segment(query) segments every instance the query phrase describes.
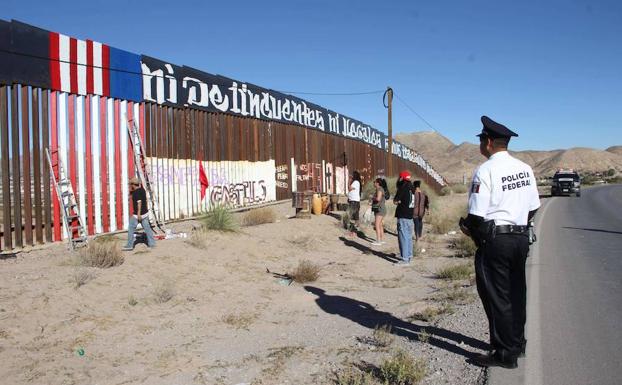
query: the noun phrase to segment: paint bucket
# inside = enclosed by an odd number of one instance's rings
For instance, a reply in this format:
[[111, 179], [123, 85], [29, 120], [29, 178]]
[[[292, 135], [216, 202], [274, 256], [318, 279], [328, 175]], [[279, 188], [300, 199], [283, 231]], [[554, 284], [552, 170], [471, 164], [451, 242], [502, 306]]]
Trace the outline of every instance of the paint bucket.
[[313, 194], [312, 199], [312, 210], [313, 214], [318, 215], [322, 214], [322, 201], [319, 194]]

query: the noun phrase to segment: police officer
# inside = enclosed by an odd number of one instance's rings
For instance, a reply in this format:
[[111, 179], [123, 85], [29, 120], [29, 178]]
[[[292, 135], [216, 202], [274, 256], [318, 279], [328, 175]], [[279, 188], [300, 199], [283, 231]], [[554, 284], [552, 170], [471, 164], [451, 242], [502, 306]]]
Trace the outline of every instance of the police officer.
[[501, 366], [507, 368], [516, 368], [518, 355], [524, 354], [526, 341], [524, 337], [524, 327], [526, 319], [526, 290], [525, 263], [529, 247], [528, 224], [535, 214], [540, 205], [535, 176], [530, 166], [510, 155], [507, 150], [510, 138], [519, 135], [484, 115], [481, 119], [484, 128], [480, 134], [480, 153], [488, 159], [475, 171], [469, 194], [468, 215], [466, 219], [460, 221], [460, 227], [465, 234], [472, 237], [478, 247], [475, 259], [477, 289], [488, 319], [492, 353], [471, 359], [474, 364], [482, 366]]

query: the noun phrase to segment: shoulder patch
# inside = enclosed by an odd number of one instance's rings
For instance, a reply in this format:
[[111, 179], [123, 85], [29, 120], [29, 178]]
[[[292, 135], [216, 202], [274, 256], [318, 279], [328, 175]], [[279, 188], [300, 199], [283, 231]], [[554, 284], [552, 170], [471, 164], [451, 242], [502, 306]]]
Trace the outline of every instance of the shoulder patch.
[[473, 182], [471, 188], [471, 193], [479, 193], [480, 185], [480, 183]]

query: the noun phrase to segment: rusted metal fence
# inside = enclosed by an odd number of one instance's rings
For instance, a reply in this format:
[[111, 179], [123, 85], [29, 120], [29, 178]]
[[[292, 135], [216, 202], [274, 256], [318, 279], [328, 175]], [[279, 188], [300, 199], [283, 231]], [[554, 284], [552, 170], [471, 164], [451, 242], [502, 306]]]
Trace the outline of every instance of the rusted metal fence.
[[[84, 96], [18, 85], [0, 86], [0, 170], [1, 174], [0, 251], [63, 240], [59, 203], [51, 193], [49, 168], [45, 162], [44, 149], [58, 150], [59, 157], [66, 166], [80, 205], [80, 212], [90, 235], [126, 229], [130, 210], [127, 180], [135, 173], [127, 131], [128, 118], [137, 120], [144, 143], [152, 177], [155, 181], [161, 211], [166, 220], [195, 216], [216, 204], [225, 204], [232, 207], [253, 205], [272, 200], [290, 199], [293, 191], [312, 190], [329, 193], [345, 193], [348, 174], [357, 169], [366, 181], [384, 173], [387, 152], [361, 141], [290, 124], [143, 102], [139, 103], [98, 96]], [[417, 164], [394, 156], [395, 170], [409, 169], [435, 189], [443, 187]], [[202, 198], [199, 178], [200, 164], [205, 171], [210, 185]]]

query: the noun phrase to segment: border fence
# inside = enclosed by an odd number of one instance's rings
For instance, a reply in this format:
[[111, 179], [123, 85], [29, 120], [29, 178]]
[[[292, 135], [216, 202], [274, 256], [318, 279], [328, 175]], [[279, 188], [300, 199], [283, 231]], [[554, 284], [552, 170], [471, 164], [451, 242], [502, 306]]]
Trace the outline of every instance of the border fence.
[[[45, 149], [56, 150], [67, 170], [79, 203], [80, 213], [90, 235], [126, 229], [130, 212], [128, 178], [135, 175], [132, 146], [128, 137], [128, 120], [138, 125], [151, 175], [159, 199], [160, 211], [165, 221], [196, 216], [216, 205], [242, 207], [291, 198], [292, 192], [309, 190], [334, 194], [346, 193], [348, 174], [357, 169], [366, 181], [385, 174], [389, 143], [385, 134], [365, 124], [290, 95], [120, 50], [89, 40], [79, 40], [14, 21], [0, 21], [0, 251], [63, 240], [59, 202], [50, 187], [50, 171], [45, 159]], [[421, 156], [396, 141], [392, 149], [394, 170], [408, 169], [437, 191], [447, 183]], [[208, 186], [201, 185], [200, 171], [207, 176]]]

